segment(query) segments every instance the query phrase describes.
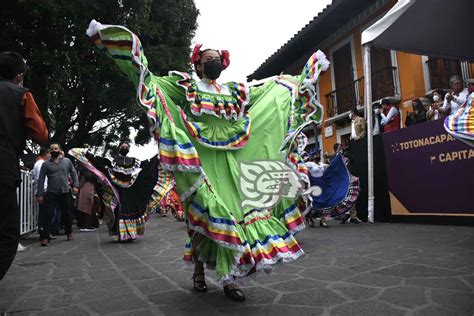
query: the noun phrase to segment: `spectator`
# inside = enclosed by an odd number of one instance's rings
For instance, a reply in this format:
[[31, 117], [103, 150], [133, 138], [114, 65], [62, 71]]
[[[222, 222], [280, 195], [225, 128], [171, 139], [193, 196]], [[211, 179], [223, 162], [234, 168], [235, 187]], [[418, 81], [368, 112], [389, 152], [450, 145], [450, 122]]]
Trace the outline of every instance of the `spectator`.
[[[68, 241], [73, 240], [72, 231], [72, 219], [70, 211], [70, 187], [68, 181], [68, 175], [71, 175], [74, 184], [73, 193], [77, 195], [79, 184], [77, 174], [72, 163], [68, 158], [60, 156], [60, 145], [57, 143], [50, 143], [50, 150], [51, 158], [43, 163], [39, 177], [37, 198], [39, 204], [45, 203], [46, 213], [45, 225], [43, 232], [40, 236], [42, 246], [48, 246], [49, 244], [51, 229], [51, 223], [55, 209], [60, 209], [62, 221], [65, 227], [65, 231]], [[46, 193], [44, 190], [44, 182], [46, 175], [48, 178], [48, 184]]]
[[[467, 80], [466, 80], [468, 92], [468, 96], [470, 96], [474, 91], [474, 79], [469, 79]], [[462, 106], [466, 106], [466, 102], [465, 104]]]
[[379, 102], [373, 104], [373, 135], [378, 135], [382, 133], [383, 131], [381, 123], [381, 112], [380, 110], [381, 106]]
[[18, 207], [16, 189], [21, 182], [20, 178], [19, 155], [25, 147], [26, 137], [40, 144], [46, 143], [48, 138], [48, 130], [34, 99], [29, 90], [23, 87], [23, 81], [26, 70], [26, 65], [24, 60], [19, 54], [11, 52], [2, 52], [0, 56], [0, 198], [2, 205], [0, 209], [0, 281], [4, 277], [16, 254], [20, 237], [20, 211]]
[[341, 220], [340, 224], [344, 224], [349, 223], [358, 224], [362, 222], [358, 217], [357, 215], [357, 211], [354, 202], [354, 204], [349, 211], [349, 212], [341, 216]]
[[416, 99], [411, 102], [413, 103], [412, 104], [413, 112], [411, 112], [407, 113], [407, 117], [406, 118], [405, 123], [406, 127], [418, 124], [427, 121], [427, 118], [426, 111], [423, 104], [420, 99]]
[[[49, 153], [49, 149], [45, 148], [41, 148], [38, 156], [33, 168], [34, 190], [35, 195], [37, 195], [37, 188], [41, 166], [43, 165], [44, 161], [49, 159], [50, 157]], [[45, 217], [45, 209], [44, 204], [39, 205], [38, 222], [38, 231], [40, 232], [43, 230]], [[48, 190], [47, 189], [47, 178], [45, 178], [44, 187], [44, 191]]]
[[349, 117], [351, 121], [351, 139], [354, 140], [358, 140], [366, 136], [366, 124], [365, 119], [359, 116], [358, 113], [357, 109], [354, 109], [350, 112]]
[[444, 92], [442, 89], [438, 89], [432, 93], [432, 102], [426, 115], [428, 121], [438, 120], [439, 119], [443, 119], [444, 115], [439, 111], [439, 108], [442, 107], [444, 98]]
[[446, 116], [456, 113], [461, 106], [467, 101], [468, 93], [469, 95], [468, 89], [463, 87], [462, 77], [455, 75], [450, 78], [450, 86], [452, 90], [446, 94], [444, 99], [443, 106], [438, 109]]
[[382, 102], [381, 125], [383, 126], [384, 132], [384, 133], [394, 131], [400, 129], [400, 114], [397, 108], [387, 99], [383, 99]]
[[95, 198], [96, 194], [95, 189], [94, 178], [92, 174], [84, 167], [81, 171], [80, 188], [77, 201], [77, 225], [80, 229], [81, 232], [86, 232], [95, 231], [94, 227], [98, 227], [98, 220], [96, 212], [97, 208], [95, 204], [96, 200]]

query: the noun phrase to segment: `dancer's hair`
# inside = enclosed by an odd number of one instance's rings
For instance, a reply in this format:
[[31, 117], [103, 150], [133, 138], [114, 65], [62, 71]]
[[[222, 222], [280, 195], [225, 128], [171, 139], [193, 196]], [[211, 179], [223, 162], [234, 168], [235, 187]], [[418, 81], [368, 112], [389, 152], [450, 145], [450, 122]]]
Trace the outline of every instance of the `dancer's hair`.
[[124, 140], [120, 141], [120, 142], [117, 148], [119, 148], [123, 145], [125, 144], [129, 145], [130, 148], [130, 144], [129, 140]]

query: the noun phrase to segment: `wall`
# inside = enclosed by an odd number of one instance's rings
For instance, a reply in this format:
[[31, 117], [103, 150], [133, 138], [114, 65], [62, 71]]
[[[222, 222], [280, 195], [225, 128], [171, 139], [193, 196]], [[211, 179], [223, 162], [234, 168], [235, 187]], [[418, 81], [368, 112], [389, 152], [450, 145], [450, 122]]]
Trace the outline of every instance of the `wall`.
[[[328, 70], [320, 76], [319, 87], [320, 95], [318, 96], [320, 101], [324, 108], [324, 116], [323, 123], [328, 118], [327, 115], [328, 111], [327, 110], [327, 104], [325, 96], [328, 93], [332, 91], [331, 72]], [[322, 140], [324, 151], [323, 155], [326, 151], [330, 156], [332, 153], [334, 144], [337, 142], [336, 137], [336, 126], [334, 123], [328, 124], [323, 124], [322, 133]], [[325, 127], [332, 124], [333, 132], [333, 136], [326, 137], [325, 132]], [[327, 50], [324, 51], [327, 52]]]
[[422, 61], [420, 55], [415, 55], [398, 51], [397, 54], [397, 59], [399, 70], [401, 100], [399, 107], [402, 116], [403, 124], [408, 111], [412, 111], [411, 104], [411, 100], [421, 97], [425, 95], [425, 88]]

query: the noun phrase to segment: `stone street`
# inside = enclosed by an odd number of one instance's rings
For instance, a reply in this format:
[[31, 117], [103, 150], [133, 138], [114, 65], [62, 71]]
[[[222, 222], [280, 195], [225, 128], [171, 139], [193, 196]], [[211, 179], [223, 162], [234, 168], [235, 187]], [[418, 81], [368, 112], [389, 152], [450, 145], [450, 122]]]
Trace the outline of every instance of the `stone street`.
[[28, 249], [18, 253], [12, 267], [0, 285], [0, 313], [19, 315], [215, 315], [297, 315], [474, 315], [474, 231], [472, 227], [382, 223], [341, 225], [331, 220], [331, 229], [309, 228], [296, 236], [306, 253], [304, 257], [290, 264], [280, 266], [271, 275], [259, 274], [245, 284], [246, 302], [239, 303], [229, 300], [215, 281], [215, 273], [207, 272], [208, 294], [194, 293], [192, 286], [192, 268], [181, 263], [186, 233], [185, 225], [169, 217], [161, 218], [154, 216], [148, 223], [146, 235], [136, 243], [120, 244], [107, 234], [105, 226], [96, 232], [82, 233], [76, 230], [74, 241], [67, 242], [65, 236], [60, 236], [47, 247], [40, 247], [39, 242], [32, 237], [21, 242]]

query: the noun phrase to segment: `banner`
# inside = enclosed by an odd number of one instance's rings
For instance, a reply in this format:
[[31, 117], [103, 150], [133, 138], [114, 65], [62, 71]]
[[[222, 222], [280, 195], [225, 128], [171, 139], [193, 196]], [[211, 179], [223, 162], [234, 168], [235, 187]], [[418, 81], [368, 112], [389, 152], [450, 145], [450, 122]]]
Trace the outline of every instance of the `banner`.
[[392, 214], [397, 215], [440, 215], [463, 216], [474, 216], [474, 148], [455, 139], [443, 129], [443, 119], [413, 126], [396, 131], [383, 134]]

